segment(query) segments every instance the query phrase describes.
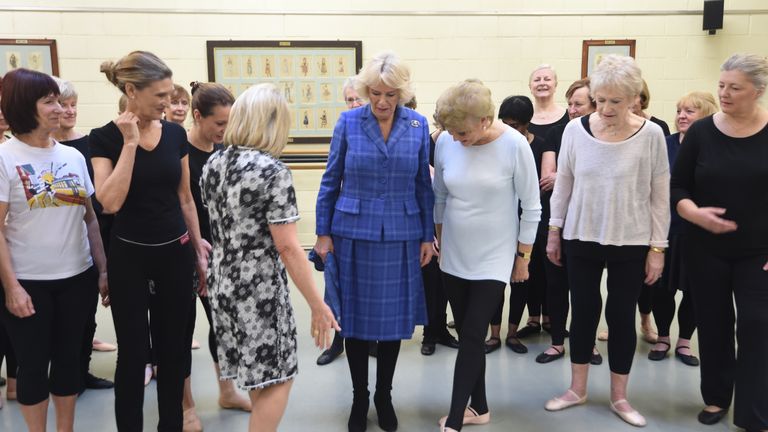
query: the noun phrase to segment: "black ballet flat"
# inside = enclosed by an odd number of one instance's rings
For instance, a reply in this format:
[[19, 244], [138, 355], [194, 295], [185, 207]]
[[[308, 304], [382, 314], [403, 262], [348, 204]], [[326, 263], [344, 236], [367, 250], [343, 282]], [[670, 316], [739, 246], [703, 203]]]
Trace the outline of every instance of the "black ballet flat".
[[514, 352], [520, 354], [524, 354], [528, 352], [528, 348], [522, 343], [521, 343], [517, 337], [512, 336], [507, 338], [505, 341], [505, 345]]
[[662, 344], [667, 347], [663, 350], [650, 350], [648, 354], [648, 359], [654, 361], [660, 361], [665, 359], [669, 350], [671, 347], [670, 343], [661, 340], [657, 340], [656, 344]]
[[700, 366], [700, 362], [698, 358], [692, 355], [688, 355], [680, 353], [680, 349], [686, 348], [690, 349], [690, 347], [680, 346], [675, 349], [675, 357], [681, 360], [681, 362], [689, 366], [696, 367]]
[[530, 321], [522, 328], [517, 330], [516, 337], [520, 339], [533, 335], [538, 334], [542, 331], [542, 327], [540, 323], [534, 321]]
[[485, 354], [489, 354], [497, 350], [501, 347], [501, 339], [497, 337], [490, 337], [485, 343]]
[[553, 346], [552, 347], [558, 354], [550, 354], [543, 352], [536, 357], [536, 362], [541, 364], [545, 364], [564, 357], [565, 352], [564, 348], [561, 350]]
[[727, 414], [728, 410], [726, 409], [722, 409], [716, 412], [711, 412], [703, 410], [699, 413], [697, 417], [699, 422], [706, 425], [712, 425], [716, 424], [722, 420]]

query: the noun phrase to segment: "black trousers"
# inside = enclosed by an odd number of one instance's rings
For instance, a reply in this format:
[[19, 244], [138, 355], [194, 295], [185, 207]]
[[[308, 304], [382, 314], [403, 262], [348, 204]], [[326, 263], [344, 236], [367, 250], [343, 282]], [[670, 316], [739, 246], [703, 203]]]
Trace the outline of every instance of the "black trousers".
[[6, 329], [1, 319], [0, 322], [0, 367], [2, 367], [3, 358], [6, 360], [6, 369], [8, 378], [16, 378], [17, 368], [17, 362], [15, 354]]
[[446, 426], [457, 430], [461, 429], [464, 412], [468, 402], [480, 414], [488, 413], [485, 385], [485, 339], [490, 320], [503, 298], [506, 283], [494, 280], [467, 280], [444, 273], [445, 284], [459, 336], [459, 347], [454, 372], [451, 404]]
[[447, 328], [447, 315], [446, 311], [448, 303], [447, 295], [444, 287], [442, 273], [439, 266], [437, 257], [433, 257], [431, 261], [421, 269], [424, 288], [428, 320], [428, 324], [424, 326], [424, 341], [429, 342], [435, 342], [442, 336], [448, 333]]
[[[653, 302], [654, 306], [653, 312], [658, 331], [660, 337], [670, 337], [670, 329], [675, 313], [675, 296], [677, 291], [658, 285], [653, 288], [654, 296]], [[678, 310], [679, 338], [686, 339], [691, 339], [696, 327], [694, 317], [693, 303], [689, 291], [682, 291], [682, 298]]]
[[[118, 431], [141, 431], [143, 427], [144, 368], [150, 331], [148, 327], [147, 314], [151, 310], [151, 332], [157, 354], [157, 362], [159, 371], [157, 383], [159, 420], [158, 431], [180, 431], [182, 427], [182, 406], [183, 384], [185, 376], [184, 364], [190, 348], [186, 338], [192, 294], [193, 254], [189, 244], [183, 244], [179, 241], [160, 246], [143, 246], [112, 238], [108, 266], [112, 314], [119, 348], [115, 382], [115, 414]], [[150, 300], [148, 280], [154, 281], [155, 293]], [[150, 302], [155, 304], [150, 308]]]
[[[547, 259], [546, 254], [546, 238], [547, 230], [540, 225], [532, 250], [531, 260], [529, 264], [529, 279], [525, 282], [510, 284], [508, 324], [519, 325], [526, 305], [527, 305], [529, 317], [549, 316], [547, 296], [547, 273], [545, 269]], [[491, 325], [500, 325], [502, 321], [503, 307], [504, 303], [503, 298], [491, 320]]]
[[35, 310], [35, 314], [25, 318], [19, 318], [11, 314], [5, 306], [5, 295], [3, 294], [0, 316], [6, 328], [18, 360], [17, 376], [17, 398], [21, 405], [34, 405], [44, 401], [52, 394], [58, 396], [70, 396], [78, 393], [82, 387], [80, 368], [80, 350], [86, 318], [87, 304], [98, 276], [96, 269], [92, 267], [82, 273], [68, 278], [55, 280], [18, 280], [31, 297]]
[[564, 241], [568, 261], [568, 278], [571, 290], [572, 315], [570, 341], [572, 364], [589, 364], [600, 316], [602, 304], [600, 285], [603, 269], [607, 266], [608, 275], [607, 282], [606, 319], [611, 335], [608, 342], [609, 365], [612, 372], [619, 374], [629, 375], [636, 347], [635, 310], [645, 275], [645, 262], [648, 246], [609, 246], [575, 240]]
[[547, 289], [547, 301], [548, 305], [551, 329], [551, 341], [552, 345], [564, 345], [567, 319], [570, 305], [569, 302], [569, 285], [566, 267], [567, 267], [567, 257], [564, 248], [561, 243], [561, 262], [564, 266], [558, 266], [546, 259], [545, 266]]
[[[705, 404], [728, 408], [735, 390], [734, 425], [749, 430], [762, 430], [768, 427], [768, 318], [768, 272], [761, 269], [768, 261], [768, 254], [728, 258], [715, 256], [698, 245], [686, 244], [686, 262], [699, 336], [699, 348], [701, 363], [701, 390]], [[734, 323], [736, 327], [736, 341], [734, 341]], [[735, 343], [739, 346], [736, 352]]]

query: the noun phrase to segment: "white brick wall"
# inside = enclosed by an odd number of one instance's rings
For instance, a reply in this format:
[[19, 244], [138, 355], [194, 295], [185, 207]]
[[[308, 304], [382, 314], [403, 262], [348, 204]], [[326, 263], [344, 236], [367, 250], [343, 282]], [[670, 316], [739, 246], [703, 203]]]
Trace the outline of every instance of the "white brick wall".
[[[751, 15], [725, 15], [725, 29], [709, 37], [701, 30], [701, 15], [675, 15], [680, 10], [701, 11], [702, 0], [645, 0], [640, 4], [623, 0], [550, 0], [542, 3], [523, 0], [482, 0], [474, 2], [393, 0], [378, 4], [348, 0], [326, 0], [321, 4], [310, 0], [261, 1], [255, 9], [251, 0], [231, 0], [225, 3], [229, 10], [245, 11], [238, 14], [217, 13], [199, 14], [171, 13], [170, 9], [213, 11], [218, 5], [205, 0], [135, 0], [129, 5], [116, 3], [105, 6], [103, 0], [25, 0], [19, 5], [0, 0], [0, 38], [50, 38], [57, 39], [61, 76], [74, 82], [80, 94], [79, 128], [85, 132], [110, 120], [116, 113], [119, 94], [98, 71], [101, 61], [117, 58], [134, 49], [152, 50], [167, 61], [177, 82], [185, 85], [194, 80], [207, 80], [205, 40], [247, 39], [271, 39], [362, 40], [364, 59], [384, 49], [393, 50], [410, 63], [414, 75], [420, 112], [430, 119], [436, 99], [445, 87], [467, 77], [481, 78], [491, 89], [497, 102], [511, 94], [528, 94], [527, 81], [530, 70], [544, 61], [557, 67], [560, 83], [558, 100], [562, 103], [567, 84], [580, 77], [582, 39], [637, 39], [637, 58], [652, 91], [651, 113], [673, 124], [676, 99], [690, 90], [715, 91], [719, 64], [729, 54], [740, 51], [768, 54], [768, 12], [765, 0], [728, 0], [726, 10], [763, 10]], [[319, 170], [293, 170], [302, 218], [299, 227], [302, 244], [313, 243], [314, 205], [320, 174]], [[95, 9], [91, 12], [17, 11], [18, 7], [95, 8], [111, 7], [130, 8], [132, 12]], [[612, 16], [578, 15], [556, 15], [557, 12], [618, 11]], [[640, 8], [649, 11], [667, 11], [667, 15], [625, 16], [620, 11], [636, 11]], [[321, 10], [342, 12], [328, 15], [301, 15], [296, 13]], [[385, 10], [395, 12], [416, 11], [420, 14], [380, 15], [376, 13]], [[546, 12], [540, 16], [513, 16], [524, 12]], [[503, 14], [478, 16], [473, 13], [497, 11]], [[473, 14], [462, 16], [450, 14], [461, 10]], [[358, 16], [343, 11], [360, 11]], [[272, 11], [291, 13], [263, 14]], [[432, 14], [423, 11], [445, 12]]]

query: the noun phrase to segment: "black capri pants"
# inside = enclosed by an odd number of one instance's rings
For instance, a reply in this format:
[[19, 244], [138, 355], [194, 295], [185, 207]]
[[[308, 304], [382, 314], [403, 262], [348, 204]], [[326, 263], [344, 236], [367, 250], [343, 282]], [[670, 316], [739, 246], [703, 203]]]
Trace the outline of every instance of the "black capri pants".
[[[182, 430], [182, 406], [183, 384], [186, 373], [185, 367], [190, 350], [187, 328], [192, 302], [193, 253], [189, 244], [180, 239], [168, 244], [153, 246], [136, 244], [113, 237], [111, 242], [108, 266], [112, 315], [118, 343], [118, 358], [115, 379], [115, 415], [118, 430], [122, 432], [143, 431], [144, 370], [150, 331], [147, 320], [148, 310], [151, 316], [152, 338], [157, 354], [158, 376], [157, 386], [159, 419], [158, 432]], [[148, 279], [154, 282], [155, 294], [150, 297]]]
[[649, 246], [614, 246], [576, 240], [565, 240], [564, 245], [568, 260], [567, 272], [571, 293], [571, 304], [572, 312], [570, 338], [571, 360], [573, 364], [589, 364], [601, 312], [602, 302], [600, 285], [603, 269], [607, 267], [607, 295], [605, 316], [611, 336], [608, 342], [608, 351], [610, 370], [616, 374], [629, 375], [636, 347], [635, 310], [645, 276], [645, 262]]
[[6, 328], [18, 361], [17, 378], [17, 401], [23, 405], [34, 405], [47, 400], [50, 394], [57, 396], [69, 396], [77, 394], [82, 387], [80, 368], [80, 350], [92, 294], [98, 280], [98, 272], [92, 267], [81, 273], [68, 278], [53, 280], [18, 280], [31, 298], [35, 311], [34, 315], [24, 318], [18, 318], [6, 309], [4, 293], [0, 315]]

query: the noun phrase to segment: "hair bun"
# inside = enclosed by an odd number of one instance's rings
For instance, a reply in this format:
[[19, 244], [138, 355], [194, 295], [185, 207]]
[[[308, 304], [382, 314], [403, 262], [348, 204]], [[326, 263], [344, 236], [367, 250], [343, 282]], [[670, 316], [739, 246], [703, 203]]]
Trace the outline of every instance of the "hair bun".
[[112, 61], [106, 61], [101, 63], [100, 68], [100, 72], [104, 73], [109, 81], [115, 85], [117, 85], [117, 79], [115, 73], [116, 64]]
[[198, 81], [192, 81], [190, 84], [191, 90], [191, 94], [194, 95], [197, 90], [201, 87], [202, 83]]

